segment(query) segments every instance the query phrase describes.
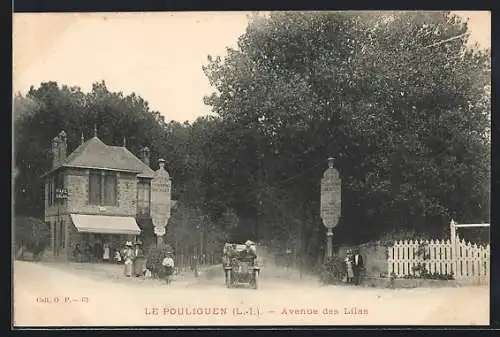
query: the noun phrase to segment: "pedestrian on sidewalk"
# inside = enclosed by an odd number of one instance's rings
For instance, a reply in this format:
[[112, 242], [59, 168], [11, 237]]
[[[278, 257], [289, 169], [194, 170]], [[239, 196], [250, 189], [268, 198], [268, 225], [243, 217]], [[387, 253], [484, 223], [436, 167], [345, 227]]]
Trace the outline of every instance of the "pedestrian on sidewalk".
[[127, 241], [125, 245], [126, 247], [124, 257], [125, 262], [124, 265], [124, 275], [127, 277], [131, 277], [133, 273], [133, 268], [134, 252], [132, 242], [128, 241]]
[[105, 243], [103, 246], [103, 254], [102, 258], [104, 262], [109, 262], [110, 260], [110, 248], [108, 243]]
[[363, 258], [359, 251], [359, 249], [356, 249], [354, 254], [353, 261], [354, 282], [357, 285], [359, 285], [361, 281], [361, 275], [363, 271], [364, 267], [364, 263]]
[[114, 257], [115, 263], [120, 264], [122, 263], [122, 256], [119, 250], [117, 248], [115, 251]]
[[82, 249], [81, 251], [80, 245], [81, 244], [77, 243], [74, 250], [73, 251], [73, 255], [76, 262], [82, 262], [84, 261], [83, 254]]
[[354, 276], [353, 265], [352, 255], [350, 251], [349, 251], [344, 261], [345, 261], [347, 274], [347, 283], [349, 284], [353, 283]]
[[142, 248], [142, 243], [141, 241], [137, 241], [135, 245], [134, 273], [136, 277], [144, 276], [144, 275], [146, 268], [146, 259], [144, 255], [144, 252]]
[[167, 252], [166, 257], [163, 259], [162, 264], [164, 268], [165, 273], [165, 277], [167, 284], [169, 284], [171, 280], [171, 275], [173, 274], [175, 265], [173, 257], [171, 252]]

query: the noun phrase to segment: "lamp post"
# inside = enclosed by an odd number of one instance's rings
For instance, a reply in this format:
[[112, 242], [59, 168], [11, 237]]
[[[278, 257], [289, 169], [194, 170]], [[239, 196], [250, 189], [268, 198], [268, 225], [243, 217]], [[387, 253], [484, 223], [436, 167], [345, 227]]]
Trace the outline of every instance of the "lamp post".
[[200, 240], [200, 247], [201, 263], [204, 264], [206, 263], [206, 255], [205, 236], [205, 231], [207, 219], [207, 215], [203, 215], [202, 217], [201, 226], [199, 234]]
[[194, 275], [196, 279], [199, 276], [198, 269], [199, 258], [198, 257], [200, 253], [198, 253], [199, 245], [198, 240], [199, 242], [199, 236], [200, 224], [196, 225], [196, 239], [194, 257], [194, 261], [195, 259], [194, 266]]

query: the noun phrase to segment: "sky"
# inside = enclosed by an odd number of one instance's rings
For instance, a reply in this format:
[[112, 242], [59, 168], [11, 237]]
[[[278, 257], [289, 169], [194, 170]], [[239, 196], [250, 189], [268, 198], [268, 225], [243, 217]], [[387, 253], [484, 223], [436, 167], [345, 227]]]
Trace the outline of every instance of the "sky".
[[[165, 116], [165, 120], [194, 121], [197, 117], [210, 113], [210, 108], [203, 103], [203, 97], [213, 92], [201, 66], [208, 63], [207, 56], [225, 56], [226, 47], [236, 48], [238, 37], [244, 33], [247, 25], [249, 12], [158, 12], [138, 13], [13, 13], [13, 92], [26, 93], [32, 85], [38, 87], [41, 82], [52, 81], [71, 86], [77, 86], [86, 92], [91, 89], [92, 83], [104, 80], [110, 91], [121, 91], [126, 95], [134, 92], [148, 102], [151, 109], [158, 111]], [[482, 11], [454, 12], [469, 19], [470, 42], [477, 42], [481, 47], [489, 48], [491, 44], [491, 21], [489, 12]]]

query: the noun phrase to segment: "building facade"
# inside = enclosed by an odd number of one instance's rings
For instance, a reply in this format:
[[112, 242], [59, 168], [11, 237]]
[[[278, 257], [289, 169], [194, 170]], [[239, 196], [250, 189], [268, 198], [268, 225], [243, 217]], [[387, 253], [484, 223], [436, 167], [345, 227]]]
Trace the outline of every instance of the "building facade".
[[53, 139], [52, 146], [53, 161], [51, 170], [44, 175], [45, 193], [45, 220], [51, 229], [51, 251], [55, 256], [70, 260], [75, 258], [74, 253], [77, 246], [81, 248], [107, 243], [113, 247], [121, 247], [127, 241], [132, 241], [142, 234], [138, 222], [151, 223], [151, 182], [155, 173], [149, 166], [149, 148], [143, 148], [140, 155], [142, 160], [137, 157], [124, 146], [112, 146], [104, 144], [97, 136], [96, 131], [92, 138], [84, 142], [70, 154], [67, 155], [66, 133], [62, 130], [59, 135]]

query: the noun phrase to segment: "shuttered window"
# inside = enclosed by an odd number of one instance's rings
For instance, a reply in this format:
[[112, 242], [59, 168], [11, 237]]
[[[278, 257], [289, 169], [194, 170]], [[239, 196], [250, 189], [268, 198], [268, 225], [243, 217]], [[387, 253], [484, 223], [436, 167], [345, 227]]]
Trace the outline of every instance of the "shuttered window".
[[116, 172], [109, 171], [95, 170], [91, 170], [89, 177], [89, 203], [93, 205], [100, 205], [113, 206], [117, 205], [117, 176]]
[[149, 179], [139, 179], [137, 187], [137, 213], [142, 216], [150, 216], [150, 209], [151, 187], [151, 183]]
[[117, 177], [115, 172], [106, 172], [104, 176], [104, 205], [108, 205], [113, 206], [117, 204]]
[[89, 203], [95, 205], [100, 205], [101, 203], [101, 172], [97, 170], [91, 170], [89, 176]]

